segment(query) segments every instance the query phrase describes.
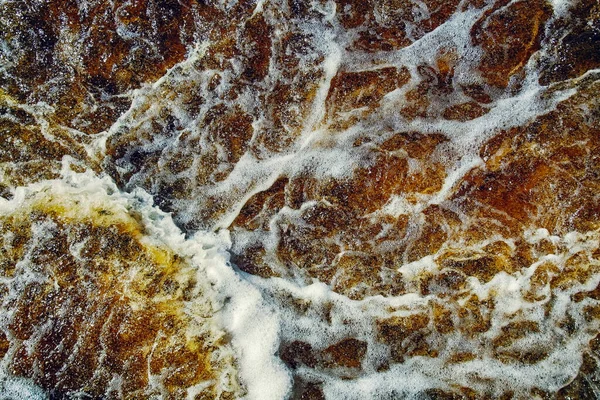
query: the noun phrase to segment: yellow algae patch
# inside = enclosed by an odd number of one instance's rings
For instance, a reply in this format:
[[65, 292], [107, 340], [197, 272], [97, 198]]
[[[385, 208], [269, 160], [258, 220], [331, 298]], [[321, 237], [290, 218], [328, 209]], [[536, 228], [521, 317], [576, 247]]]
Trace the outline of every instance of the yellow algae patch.
[[84, 396], [95, 398], [137, 398], [194, 399], [233, 398], [239, 390], [232, 352], [225, 335], [216, 324], [210, 290], [202, 271], [187, 256], [179, 254], [159, 238], [150, 234], [140, 215], [136, 217], [128, 200], [101, 190], [73, 188], [58, 180], [17, 192], [13, 200], [0, 202], [0, 315], [0, 353], [8, 374], [28, 378], [57, 398]]

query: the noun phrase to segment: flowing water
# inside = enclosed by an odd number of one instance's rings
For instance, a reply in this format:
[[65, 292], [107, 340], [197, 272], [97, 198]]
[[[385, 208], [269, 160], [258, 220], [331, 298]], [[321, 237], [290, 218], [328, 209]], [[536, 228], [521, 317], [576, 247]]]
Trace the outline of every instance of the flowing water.
[[434, 0], [230, 0], [226, 1], [168, 0], [0, 0], [0, 398], [331, 399], [599, 399], [600, 393], [600, 7], [596, 1]]

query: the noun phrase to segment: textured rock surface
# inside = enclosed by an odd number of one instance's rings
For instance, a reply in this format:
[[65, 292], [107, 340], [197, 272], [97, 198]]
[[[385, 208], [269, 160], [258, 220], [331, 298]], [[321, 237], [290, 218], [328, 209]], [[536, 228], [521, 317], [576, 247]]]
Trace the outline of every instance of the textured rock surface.
[[205, 279], [186, 258], [148, 236], [140, 215], [138, 220], [105, 193], [86, 193], [84, 189], [69, 188], [59, 191], [44, 186], [39, 192], [19, 193], [11, 205], [4, 204], [0, 219], [3, 236], [1, 266], [2, 319], [1, 326], [1, 355], [5, 360], [4, 366], [11, 375], [30, 378], [37, 384], [49, 390], [51, 398], [145, 398], [156, 396], [175, 399], [190, 396], [197, 398], [231, 398], [237, 390], [232, 357], [223, 333], [212, 328], [211, 316], [214, 312], [209, 301], [209, 289], [198, 279]]
[[[231, 261], [238, 276], [255, 286], [280, 320], [275, 354], [292, 376], [288, 396], [300, 399], [343, 398], [595, 398], [600, 396], [598, 333], [600, 324], [600, 7], [595, 1], [424, 0], [248, 1], [34, 1], [0, 0], [0, 195], [9, 203], [19, 187], [65, 178], [65, 167], [111, 178], [124, 193], [144, 189], [189, 238], [198, 232], [229, 232]], [[104, 214], [56, 209], [54, 201], [29, 201], [0, 215], [3, 236], [0, 351], [7, 373], [28, 378], [60, 399], [79, 391], [94, 396], [135, 398], [154, 395], [179, 398], [196, 386], [200, 398], [237, 397], [246, 390], [235, 381], [236, 360], [211, 356], [231, 343], [207, 334], [185, 307], [197, 303], [211, 319], [210, 294], [191, 295], [195, 266], [167, 248], [149, 246], [134, 211], [117, 220]], [[217, 384], [221, 373], [230, 377], [227, 391]]]

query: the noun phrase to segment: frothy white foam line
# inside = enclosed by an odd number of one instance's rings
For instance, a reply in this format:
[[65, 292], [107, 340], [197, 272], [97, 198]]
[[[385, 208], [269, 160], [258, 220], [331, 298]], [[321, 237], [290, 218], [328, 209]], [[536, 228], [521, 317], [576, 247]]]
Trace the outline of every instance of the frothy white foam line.
[[[89, 145], [89, 151], [97, 155], [94, 158], [100, 159], [106, 155], [106, 144], [108, 139], [118, 133], [122, 127], [131, 125], [129, 124], [134, 121], [133, 115], [140, 109], [144, 108], [144, 104], [153, 103], [151, 99], [156, 95], [163, 85], [167, 84], [172, 79], [176, 79], [177, 72], [188, 72], [191, 70], [195, 70], [194, 63], [205, 55], [210, 43], [206, 42], [198, 42], [185, 59], [166, 70], [164, 74], [153, 82], [143, 84], [140, 88], [134, 89], [122, 96], [127, 97], [131, 100], [130, 108], [119, 116], [117, 120], [105, 131], [101, 132], [95, 136], [93, 141]], [[132, 126], [139, 126], [153, 115], [151, 108], [143, 113], [147, 117], [140, 120], [135, 120], [136, 124]]]
[[272, 186], [282, 173], [289, 162], [295, 159], [294, 154], [285, 154], [272, 157], [266, 160], [259, 161], [246, 152], [236, 164], [228, 177], [217, 186], [211, 187], [205, 192], [215, 196], [225, 196], [229, 193], [236, 192], [240, 192], [245, 194], [230, 208], [230, 211], [217, 220], [213, 227], [214, 230], [227, 228], [235, 219], [248, 200], [257, 193], [266, 190]]
[[236, 164], [233, 170], [224, 181], [220, 182], [218, 186], [208, 189], [207, 193], [215, 195], [230, 193], [233, 186], [240, 189], [244, 196], [238, 200], [229, 213], [226, 214], [214, 224], [213, 229], [224, 228], [228, 227], [235, 218], [248, 199], [260, 191], [268, 189], [284, 171], [291, 172], [298, 170], [298, 159], [311, 150], [311, 143], [320, 138], [323, 131], [315, 128], [322, 120], [325, 114], [325, 101], [329, 91], [331, 81], [337, 73], [341, 61], [342, 53], [340, 48], [332, 45], [328, 54], [322, 64], [325, 75], [322, 79], [312, 104], [311, 110], [302, 125], [303, 129], [292, 153], [280, 155], [274, 154], [266, 160], [258, 160], [247, 152]]
[[405, 214], [416, 214], [421, 212], [432, 205], [437, 205], [441, 204], [449, 198], [454, 192], [455, 187], [466, 174], [473, 169], [484, 165], [483, 161], [477, 154], [466, 154], [457, 162], [455, 167], [449, 168], [450, 172], [445, 179], [441, 189], [433, 195], [420, 195], [418, 202], [414, 204], [410, 202], [402, 195], [392, 195], [389, 200], [382, 208], [373, 214], [381, 213], [391, 215], [395, 217]]
[[[202, 275], [197, 278], [207, 297], [201, 301], [210, 301], [213, 310], [219, 309], [212, 319], [218, 323], [218, 328], [225, 328], [232, 336], [232, 344], [237, 355], [239, 374], [247, 392], [244, 398], [250, 400], [281, 400], [291, 389], [291, 379], [283, 364], [275, 355], [278, 345], [279, 325], [278, 316], [270, 312], [269, 307], [263, 300], [260, 291], [243, 279], [229, 266], [227, 250], [231, 244], [226, 230], [217, 235], [201, 231], [188, 240], [174, 223], [170, 215], [153, 206], [152, 197], [139, 188], [130, 193], [120, 192], [114, 183], [107, 177], [99, 178], [90, 171], [83, 173], [75, 173], [68, 168], [69, 160], [64, 161], [62, 180], [42, 181], [28, 186], [15, 188], [13, 199], [9, 200], [0, 197], [0, 214], [13, 213], [33, 197], [50, 195], [59, 200], [63, 196], [68, 200], [71, 195], [84, 196], [87, 200], [80, 205], [93, 210], [99, 207], [108, 208], [118, 213], [140, 212], [147, 234], [142, 240], [167, 246], [178, 254], [187, 257]], [[18, 389], [11, 389], [17, 381], [8, 380], [1, 383], [11, 393]], [[222, 345], [220, 351], [227, 352], [227, 345]]]
[[[467, 279], [469, 291], [481, 300], [493, 299], [495, 306], [491, 317], [492, 327], [481, 337], [491, 341], [501, 333], [501, 329], [519, 313], [526, 315], [528, 320], [540, 322], [543, 330], [535, 337], [522, 339], [515, 344], [527, 352], [531, 344], [549, 343], [561, 338], [561, 347], [551, 348], [549, 357], [533, 365], [516, 365], [503, 363], [488, 355], [482, 354], [483, 358], [457, 364], [445, 364], [444, 358], [410, 357], [402, 364], [393, 364], [388, 372], [381, 372], [376, 366], [378, 361], [387, 357], [376, 340], [375, 319], [410, 315], [428, 311], [429, 303], [434, 297], [414, 293], [395, 297], [372, 296], [361, 300], [353, 300], [332, 291], [328, 285], [317, 282], [304, 286], [279, 278], [266, 279], [251, 275], [247, 279], [261, 291], [279, 316], [282, 342], [300, 340], [322, 349], [340, 340], [350, 337], [368, 342], [368, 351], [359, 378], [354, 380], [341, 379], [330, 371], [301, 367], [295, 370], [298, 375], [324, 382], [324, 391], [327, 398], [380, 398], [391, 393], [408, 397], [430, 388], [443, 389], [459, 384], [499, 395], [509, 386], [519, 396], [526, 396], [532, 387], [542, 387], [550, 391], [557, 390], [569, 382], [577, 373], [581, 364], [581, 355], [588, 342], [595, 334], [598, 323], [591, 324], [580, 321], [589, 328], [575, 335], [566, 335], [547, 320], [559, 322], [568, 312], [581, 320], [579, 309], [587, 304], [573, 305], [570, 296], [574, 293], [595, 288], [600, 279], [597, 275], [577, 288], [563, 293], [548, 293], [548, 299], [552, 296], [555, 302], [551, 316], [544, 315], [543, 302], [528, 303], [523, 296], [537, 267], [549, 260], [561, 268], [570, 256], [581, 251], [591, 251], [599, 245], [597, 232], [579, 233], [573, 232], [560, 237], [550, 238], [564, 246], [561, 255], [549, 255], [522, 271], [511, 275], [502, 272], [485, 284], [474, 278]], [[431, 256], [414, 263], [405, 265], [400, 269], [404, 274], [417, 273], [435, 266]], [[297, 312], [290, 306], [289, 297], [303, 304], [309, 304], [309, 311]], [[455, 338], [449, 337], [449, 350], [464, 348], [459, 334]], [[538, 241], [547, 236], [543, 229], [529, 235], [530, 241]], [[329, 309], [328, 321], [320, 314]], [[491, 380], [493, 387], [483, 383], [487, 379]]]
[[552, 5], [554, 12], [555, 15], [560, 18], [568, 16], [570, 7], [573, 5], [573, 1], [567, 0], [550, 0], [550, 4]]
[[3, 369], [0, 369], [0, 399], [5, 400], [16, 400], [20, 399], [37, 400], [46, 400], [50, 397], [30, 379], [20, 378], [8, 376]]
[[223, 325], [233, 336], [232, 342], [238, 353], [240, 375], [243, 379], [248, 392], [245, 397], [249, 400], [282, 400], [291, 389], [291, 377], [281, 361], [274, 356], [279, 344], [279, 316], [271, 311], [256, 288], [247, 282], [243, 281], [230, 267], [224, 264], [213, 264], [207, 271], [209, 277], [216, 285], [221, 297], [226, 293], [228, 296], [224, 298], [225, 305], [219, 314]]
[[[474, 377], [481, 382], [474, 386], [485, 392], [501, 395], [508, 386], [520, 398], [528, 394], [529, 388], [536, 385], [555, 391], [564, 385], [576, 374], [581, 362], [579, 354], [579, 343], [571, 342], [563, 349], [570, 354], [565, 357], [562, 351], [556, 351], [545, 361], [543, 366], [510, 366], [495, 360], [476, 360], [454, 365], [443, 365], [439, 360], [422, 357], [409, 358], [405, 363], [392, 365], [388, 371], [373, 373], [350, 381], [323, 375], [319, 376], [325, 383], [323, 390], [327, 398], [362, 399], [378, 399], [394, 393], [400, 398], [418, 398], [421, 393], [428, 389], [437, 389], [448, 390], [455, 385], [473, 386]], [[493, 383], [493, 387], [489, 382], [489, 378]]]
[[457, 12], [442, 24], [407, 46], [394, 51], [382, 51], [371, 53], [356, 51], [348, 53], [343, 64], [352, 70], [361, 70], [366, 65], [393, 65], [399, 68], [405, 66], [413, 68], [421, 64], [432, 64], [441, 48], [455, 48], [463, 60], [474, 60], [480, 52], [472, 46], [469, 29], [464, 29], [473, 25], [481, 15], [479, 10], [468, 10], [463, 12]]
[[330, 51], [323, 62], [323, 67], [325, 74], [318, 89], [308, 118], [305, 122], [302, 135], [304, 138], [301, 142], [301, 149], [308, 147], [319, 131], [314, 129], [317, 124], [322, 121], [326, 111], [325, 101], [329, 92], [331, 82], [339, 69], [343, 53], [339, 46], [331, 44]]

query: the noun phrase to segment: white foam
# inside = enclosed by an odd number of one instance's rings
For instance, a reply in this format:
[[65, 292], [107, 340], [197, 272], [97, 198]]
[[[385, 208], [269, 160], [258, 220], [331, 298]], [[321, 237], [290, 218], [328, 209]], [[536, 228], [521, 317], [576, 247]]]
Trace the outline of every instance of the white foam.
[[[249, 400], [274, 399], [282, 399], [291, 389], [291, 379], [281, 360], [275, 357], [279, 341], [279, 318], [263, 300], [259, 291], [249, 283], [245, 281], [225, 262], [211, 262], [206, 271], [211, 283], [215, 285], [219, 301], [224, 305], [218, 315], [220, 320], [223, 325], [233, 337], [232, 343], [236, 349], [238, 357], [240, 374], [248, 392], [245, 397]], [[208, 242], [219, 243], [222, 247], [227, 241], [227, 232], [222, 232], [220, 237], [203, 233], [199, 233], [194, 236], [194, 240], [199, 240], [204, 243]], [[220, 260], [225, 261], [225, 255], [221, 246]]]
[[[111, 221], [129, 217], [129, 213], [140, 213], [147, 234], [142, 240], [168, 247], [178, 254], [189, 258], [199, 271], [199, 281], [204, 293], [203, 301], [211, 301], [213, 310], [219, 309], [213, 319], [231, 334], [241, 379], [247, 392], [244, 398], [251, 400], [282, 399], [291, 387], [290, 378], [281, 361], [274, 356], [278, 343], [278, 320], [263, 301], [260, 292], [249, 283], [240, 278], [229, 265], [226, 249], [230, 244], [227, 232], [216, 234], [200, 232], [189, 239], [177, 228], [170, 216], [152, 205], [152, 197], [139, 188], [130, 193], [122, 193], [108, 177], [98, 178], [92, 172], [76, 173], [67, 168], [69, 163], [66, 159], [61, 180], [42, 181], [28, 186], [16, 188], [14, 197], [10, 200], [0, 198], [0, 213], [6, 214], [14, 212], [28, 202], [50, 197], [56, 202], [67, 204], [74, 201], [80, 202], [77, 209], [66, 208], [67, 218], [69, 212], [78, 213], [72, 216], [92, 214], [92, 210], [107, 209], [112, 212]], [[8, 380], [4, 392], [9, 393], [39, 393], [24, 384]], [[227, 346], [222, 344], [222, 352], [227, 352]], [[197, 306], [190, 303], [191, 310]]]
[[555, 16], [560, 17], [566, 17], [568, 16], [570, 7], [573, 5], [573, 1], [567, 0], [550, 0], [550, 4], [552, 5]]
[[[276, 278], [267, 280], [253, 276], [250, 281], [261, 288], [276, 306], [279, 294], [287, 293], [309, 305], [309, 310], [297, 315], [285, 302], [275, 307], [282, 325], [281, 338], [286, 341], [301, 340], [310, 344], [315, 348], [323, 348], [347, 337], [351, 337], [366, 341], [370, 347], [362, 367], [365, 372], [353, 380], [341, 379], [327, 372], [301, 367], [295, 373], [324, 382], [325, 398], [371, 399], [386, 398], [393, 395], [405, 398], [417, 397], [426, 389], [450, 389], [455, 385], [463, 385], [499, 395], [509, 386], [517, 395], [526, 395], [531, 387], [543, 387], [549, 390], [557, 390], [575, 376], [581, 363], [580, 347], [590, 338], [590, 334], [583, 334], [572, 338], [550, 352], [549, 357], [535, 365], [524, 365], [506, 364], [485, 356], [472, 361], [459, 364], [445, 364], [440, 358], [411, 357], [401, 364], [393, 364], [388, 371], [378, 371], [376, 365], [387, 357], [374, 338], [373, 321], [377, 318], [388, 318], [394, 315], [409, 315], [427, 310], [427, 299], [414, 294], [390, 298], [376, 296], [360, 301], [354, 301], [333, 292], [324, 284], [316, 282], [304, 287]], [[493, 297], [498, 310], [492, 319], [497, 323], [528, 307], [521, 297], [520, 290], [523, 286], [519, 279], [505, 274], [500, 274], [487, 284], [473, 290], [482, 299]], [[545, 318], [543, 310], [534, 308], [526, 312], [529, 318], [537, 318], [543, 325]], [[557, 339], [551, 336], [542, 336], [532, 341], [532, 346]], [[489, 333], [492, 339], [503, 324], [493, 326]], [[328, 321], [319, 313], [325, 308], [329, 309]], [[561, 300], [568, 307], [568, 298]], [[561, 316], [565, 310], [557, 311]]]
[[0, 376], [0, 400], [46, 400], [49, 398], [43, 390], [28, 379], [15, 377]]
[[[325, 397], [350, 399], [415, 398], [425, 389], [448, 389], [460, 384], [498, 395], [508, 386], [523, 398], [534, 385], [554, 391], [574, 377], [581, 363], [581, 351], [599, 325], [582, 321], [582, 307], [598, 303], [589, 298], [575, 305], [570, 294], [595, 288], [600, 279], [597, 275], [571, 289], [552, 293], [549, 286], [543, 289], [554, 302], [550, 315], [543, 314], [546, 300], [532, 303], [524, 298], [536, 270], [545, 263], [553, 263], [561, 274], [570, 256], [594, 252], [600, 244], [597, 232], [571, 232], [558, 237], [534, 227], [522, 235], [531, 246], [547, 240], [557, 247], [555, 254], [548, 254], [510, 274], [501, 272], [486, 283], [472, 276], [466, 281], [468, 294], [494, 303], [491, 330], [472, 340], [457, 333], [448, 334], [445, 351], [468, 350], [477, 353], [477, 359], [457, 365], [445, 364], [443, 358], [411, 357], [382, 371], [379, 367], [389, 360], [389, 349], [377, 339], [376, 320], [428, 312], [437, 296], [412, 293], [396, 296], [371, 296], [357, 302], [332, 291], [329, 285], [306, 278], [295, 281], [278, 278], [265, 279], [240, 273], [229, 264], [228, 250], [232, 245], [227, 228], [252, 196], [271, 187], [282, 176], [348, 177], [370, 162], [366, 149], [352, 146], [355, 139], [364, 136], [378, 139], [397, 132], [443, 133], [450, 141], [436, 149], [430, 161], [444, 163], [447, 177], [439, 191], [409, 200], [402, 194], [394, 195], [378, 213], [417, 216], [430, 205], [452, 206], [448, 201], [464, 175], [484, 164], [478, 154], [481, 146], [499, 131], [524, 125], [555, 108], [556, 104], [575, 93], [574, 89], [549, 93], [539, 85], [535, 55], [525, 67], [522, 87], [497, 92], [486, 116], [463, 122], [425, 118], [405, 119], [397, 111], [407, 104], [406, 94], [420, 83], [420, 65], [434, 65], [441, 50], [454, 49], [458, 58], [453, 81], [455, 92], [435, 107], [469, 101], [458, 86], [483, 82], [476, 70], [482, 51], [473, 46], [469, 28], [481, 17], [481, 10], [459, 11], [439, 27], [423, 35], [412, 22], [405, 27], [412, 44], [394, 51], [365, 52], [348, 50], [359, 32], [345, 32], [336, 22], [337, 9], [334, 1], [310, 3], [317, 16], [303, 21], [286, 21], [279, 9], [287, 9], [288, 3], [257, 1], [252, 16], [261, 13], [274, 30], [274, 49], [293, 28], [310, 38], [310, 52], [295, 54], [300, 60], [300, 73], [313, 73], [316, 84], [299, 132], [284, 152], [245, 153], [224, 180], [192, 188], [189, 196], [176, 202], [178, 222], [191, 222], [203, 209], [202, 198], [209, 195], [226, 202], [227, 212], [210, 222], [211, 233], [199, 231], [187, 239], [170, 216], [153, 206], [153, 197], [136, 186], [174, 179], [162, 170], [167, 159], [187, 150], [177, 134], [173, 137], [152, 130], [165, 112], [176, 117], [192, 136], [200, 139], [198, 147], [212, 149], [201, 118], [190, 114], [179, 96], [191, 85], [204, 97], [199, 115], [221, 104], [253, 114], [254, 141], [271, 129], [258, 93], [268, 93], [276, 83], [292, 84], [273, 58], [265, 81], [244, 87], [236, 100], [226, 99], [244, 68], [243, 60], [233, 59], [220, 70], [200, 70], [211, 43], [197, 42], [184, 59], [155, 81], [123, 95], [133, 100], [130, 108], [107, 131], [98, 135], [86, 149], [93, 160], [105, 158], [107, 141], [139, 129], [136, 146], [148, 151], [163, 151], [157, 169], [136, 171], [126, 186], [130, 193], [121, 193], [110, 178], [72, 172], [65, 157], [61, 179], [15, 188], [13, 200], [0, 199], [0, 213], [13, 211], [37, 196], [64, 197], [65, 205], [73, 195], [86, 199], [84, 210], [110, 207], [118, 216], [138, 212], [148, 233], [144, 240], [162, 244], [189, 258], [197, 268], [216, 312], [215, 321], [230, 334], [247, 400], [289, 398], [293, 376], [276, 354], [282, 344], [300, 339], [320, 350], [349, 337], [364, 341], [368, 346], [362, 367], [353, 380], [331, 371], [302, 367], [294, 372], [301, 377], [322, 381]], [[377, 111], [353, 126], [338, 132], [326, 125], [326, 102], [333, 78], [339, 71], [356, 72], [391, 67], [408, 68], [412, 81], [384, 95]], [[547, 358], [532, 366], [501, 363], [492, 357], [481, 342], [490, 341], [519, 315], [540, 323], [543, 330], [514, 344], [521, 349], [544, 343], [560, 343]], [[280, 239], [276, 223], [300, 218], [301, 212], [315, 203], [305, 202], [298, 211], [285, 206], [271, 221], [271, 232], [251, 232], [236, 244], [241, 252], [246, 244], [261, 242], [268, 251], [275, 252]], [[396, 267], [408, 281], [440, 270], [433, 254]], [[43, 396], [29, 381], [9, 379], [2, 381], [2, 392]], [[54, 110], [45, 103], [22, 107], [35, 116], [47, 138], [53, 140], [45, 117]], [[572, 314], [582, 331], [569, 336], [555, 324]], [[413, 1], [413, 20], [429, 19], [431, 11], [422, 1]], [[567, 15], [571, 1], [551, 0], [556, 16]], [[493, 236], [478, 243], [478, 248], [501, 239], [514, 251], [514, 239]], [[193, 180], [203, 161], [197, 156], [190, 171], [181, 174]], [[385, 25], [394, 22], [377, 7], [374, 18]], [[290, 299], [299, 301], [307, 307], [302, 313], [290, 304]], [[118, 33], [127, 38], [136, 35], [120, 24]], [[215, 90], [207, 86], [217, 74], [222, 78]], [[226, 149], [217, 146], [214, 151], [225, 160]], [[363, 108], [345, 113], [346, 117], [368, 111]], [[420, 168], [418, 162], [408, 160], [413, 173]], [[220, 1], [226, 12], [235, 2]], [[116, 170], [127, 173], [127, 161]], [[493, 387], [486, 387], [484, 379], [493, 380]], [[190, 388], [189, 397], [202, 388]], [[223, 163], [216, 169], [227, 170]], [[457, 302], [464, 305], [466, 297]]]
[[[302, 376], [316, 378], [324, 382], [323, 389], [327, 398], [380, 398], [394, 394], [410, 398], [429, 388], [447, 388], [456, 383], [477, 388], [479, 379], [488, 378], [494, 381], [494, 388], [479, 387], [500, 394], [503, 385], [508, 385], [518, 393], [527, 393], [528, 388], [536, 385], [552, 390], [559, 388], [575, 375], [581, 362], [579, 349], [594, 333], [583, 332], [572, 337], [546, 359], [534, 366], [519, 366], [503, 364], [491, 358], [478, 359], [450, 367], [438, 358], [411, 357], [403, 364], [393, 364], [386, 372], [378, 371], [378, 365], [388, 357], [384, 346], [378, 342], [373, 320], [395, 316], [407, 316], [428, 311], [430, 297], [413, 293], [394, 297], [373, 296], [357, 302], [333, 292], [326, 284], [317, 282], [304, 286], [279, 278], [265, 279], [238, 273], [228, 265], [227, 250], [231, 245], [227, 230], [216, 233], [199, 232], [187, 240], [169, 216], [152, 205], [152, 197], [139, 189], [130, 194], [120, 192], [109, 179], [96, 177], [91, 171], [81, 174], [71, 172], [66, 160], [62, 180], [46, 181], [16, 189], [12, 201], [0, 199], [0, 213], [11, 212], [37, 196], [63, 197], [66, 201], [73, 196], [89, 199], [85, 206], [92, 209], [102, 206], [119, 213], [140, 212], [149, 240], [157, 241], [190, 258], [200, 271], [212, 296], [210, 300], [219, 310], [215, 317], [218, 324], [229, 332], [238, 363], [239, 372], [246, 391], [245, 399], [282, 399], [289, 395], [292, 385], [290, 373], [276, 355], [281, 342], [301, 340], [321, 349], [349, 337], [364, 341], [369, 345], [360, 376], [349, 381], [326, 372], [302, 367], [295, 372]], [[496, 309], [492, 318], [493, 326], [487, 334], [491, 339], [516, 314], [522, 312], [542, 324], [548, 323], [541, 307], [524, 301], [522, 293], [534, 271], [545, 260], [540, 260], [521, 274], [511, 275], [502, 272], [486, 283], [469, 278], [469, 291], [480, 299], [493, 299]], [[533, 244], [547, 238], [561, 245], [565, 255], [548, 255], [561, 269], [569, 254], [592, 251], [598, 247], [597, 233], [570, 233], [561, 238], [552, 238], [546, 230], [539, 229], [523, 235]], [[437, 268], [433, 256], [401, 266], [399, 270], [409, 278]], [[557, 321], [574, 307], [568, 295], [558, 295], [549, 321]], [[9, 383], [5, 393], [41, 393], [35, 387]], [[553, 340], [552, 328], [538, 338], [532, 337], [521, 343], [525, 346]], [[286, 301], [290, 296], [309, 305], [308, 311], [300, 314]], [[461, 339], [457, 337], [449, 342], [451, 346], [463, 346]], [[599, 281], [595, 278], [583, 286], [590, 289]], [[329, 308], [328, 318], [322, 313]]]

